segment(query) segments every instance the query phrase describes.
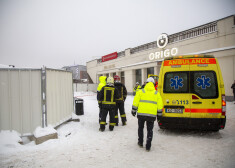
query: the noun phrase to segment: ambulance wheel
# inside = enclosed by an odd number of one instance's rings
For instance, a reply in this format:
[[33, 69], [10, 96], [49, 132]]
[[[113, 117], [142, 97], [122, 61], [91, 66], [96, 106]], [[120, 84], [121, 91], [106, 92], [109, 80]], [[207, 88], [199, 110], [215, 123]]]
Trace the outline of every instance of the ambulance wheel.
[[212, 130], [212, 132], [218, 132], [219, 130], [220, 129], [216, 129]]

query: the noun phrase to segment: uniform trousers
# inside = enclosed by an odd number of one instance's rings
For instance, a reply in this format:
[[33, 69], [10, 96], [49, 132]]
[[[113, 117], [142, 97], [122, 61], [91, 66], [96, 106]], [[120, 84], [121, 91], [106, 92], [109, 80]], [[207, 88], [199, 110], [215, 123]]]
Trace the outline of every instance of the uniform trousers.
[[116, 102], [116, 106], [115, 117], [115, 122], [117, 126], [119, 122], [118, 115], [118, 110], [119, 110], [121, 118], [123, 124], [127, 121], [126, 118], [126, 116], [124, 106], [124, 101], [120, 101], [122, 102]]
[[101, 117], [100, 125], [100, 129], [104, 130], [105, 128], [106, 122], [106, 118], [108, 114], [108, 112], [110, 117], [109, 121], [110, 121], [109, 125], [109, 129], [112, 130], [113, 130], [113, 129], [115, 125], [115, 117], [114, 119], [115, 115], [115, 108], [102, 108]]
[[149, 121], [143, 118], [138, 118], [138, 141], [140, 144], [144, 144], [143, 143], [144, 136], [143, 138], [144, 132], [144, 125], [146, 121], [147, 129], [147, 135], [146, 148], [150, 148], [151, 146], [151, 142], [153, 137], [153, 133], [154, 121]]

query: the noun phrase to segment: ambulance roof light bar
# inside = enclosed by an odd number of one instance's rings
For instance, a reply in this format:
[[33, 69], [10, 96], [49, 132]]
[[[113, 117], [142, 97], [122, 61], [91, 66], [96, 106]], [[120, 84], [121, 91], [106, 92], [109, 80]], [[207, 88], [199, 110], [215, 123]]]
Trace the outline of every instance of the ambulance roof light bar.
[[195, 58], [216, 58], [212, 55], [180, 55], [178, 56], [170, 57], [163, 59], [165, 60], [180, 59]]

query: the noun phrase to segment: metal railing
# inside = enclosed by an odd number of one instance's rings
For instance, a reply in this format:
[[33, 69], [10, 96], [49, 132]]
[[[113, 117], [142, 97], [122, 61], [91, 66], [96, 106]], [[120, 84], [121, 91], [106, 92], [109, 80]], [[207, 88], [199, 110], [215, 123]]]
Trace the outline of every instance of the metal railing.
[[217, 22], [214, 22], [210, 23], [194, 28], [184, 31], [174, 34], [168, 36], [169, 40], [169, 44], [170, 43], [178, 42], [183, 40], [197, 37], [203, 35], [215, 32], [217, 31]]

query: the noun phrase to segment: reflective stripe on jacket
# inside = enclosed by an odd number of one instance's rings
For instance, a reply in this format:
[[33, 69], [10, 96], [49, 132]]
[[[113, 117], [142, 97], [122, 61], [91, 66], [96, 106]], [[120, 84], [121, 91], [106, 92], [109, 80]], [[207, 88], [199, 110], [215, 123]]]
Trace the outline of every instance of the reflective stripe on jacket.
[[116, 99], [120, 98], [117, 88], [111, 85], [107, 85], [103, 87], [100, 92], [98, 98], [99, 102], [100, 100], [102, 104], [102, 108], [115, 108], [116, 106]]
[[[111, 104], [116, 105], [116, 102], [114, 100], [114, 94], [115, 88], [113, 87], [106, 87], [108, 86], [104, 87], [104, 101], [103, 99], [102, 104]], [[112, 92], [110, 94], [112, 95], [109, 95], [109, 101], [107, 97], [108, 94], [107, 93], [108, 91]]]
[[160, 94], [159, 92], [155, 90], [154, 84], [151, 82], [150, 82], [145, 85], [144, 89], [143, 89], [137, 92], [136, 91], [136, 95], [134, 98], [132, 108], [136, 110], [138, 109], [137, 114], [137, 115], [142, 116], [156, 117], [157, 113], [162, 113], [163, 105], [162, 99]]

